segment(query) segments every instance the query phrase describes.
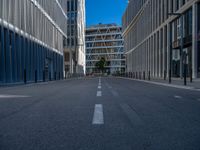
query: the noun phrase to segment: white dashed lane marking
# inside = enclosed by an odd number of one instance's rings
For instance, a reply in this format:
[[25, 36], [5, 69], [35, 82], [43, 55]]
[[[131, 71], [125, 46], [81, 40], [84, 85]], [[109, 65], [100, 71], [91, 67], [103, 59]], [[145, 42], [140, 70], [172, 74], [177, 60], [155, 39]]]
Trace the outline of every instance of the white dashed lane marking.
[[102, 96], [102, 92], [101, 91], [97, 91], [97, 97], [101, 97]]
[[103, 105], [101, 104], [96, 104], [94, 110], [94, 112], [92, 124], [95, 125], [100, 125], [104, 124], [103, 108]]
[[101, 89], [101, 85], [100, 86], [99, 84], [98, 89]]
[[31, 96], [21, 95], [0, 95], [0, 98], [27, 98]]
[[179, 99], [181, 99], [183, 97], [176, 95], [175, 94], [174, 98]]

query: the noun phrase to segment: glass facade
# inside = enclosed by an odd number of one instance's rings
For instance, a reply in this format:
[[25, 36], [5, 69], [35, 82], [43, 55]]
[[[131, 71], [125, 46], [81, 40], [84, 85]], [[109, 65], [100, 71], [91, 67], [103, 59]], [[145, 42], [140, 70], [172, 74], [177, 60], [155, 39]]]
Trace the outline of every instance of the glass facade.
[[58, 2], [53, 0], [38, 0], [34, 1], [30, 0], [22, 0], [18, 1], [6, 0], [1, 0], [0, 3], [0, 85], [2, 84], [26, 82], [43, 81], [43, 80], [60, 79], [63, 77], [63, 48], [64, 44], [63, 42], [66, 36], [67, 30], [66, 31], [67, 22], [67, 18], [60, 7]]
[[[129, 0], [129, 3], [125, 12], [122, 19], [123, 21], [123, 35], [125, 42], [126, 61], [127, 65], [126, 71], [134, 73], [142, 73], [142, 72], [150, 74], [150, 76], [157, 78], [165, 78], [171, 76], [171, 72], [174, 77], [182, 77], [184, 70], [183, 65], [185, 61], [187, 65], [187, 72], [188, 76], [192, 76], [193, 78], [197, 78], [197, 72], [200, 72], [200, 64], [199, 57], [200, 53], [199, 38], [200, 30], [199, 32], [200, 25], [199, 20], [200, 22], [199, 16], [200, 12], [193, 9], [198, 2], [198, 10], [199, 8], [199, 0], [159, 0]], [[193, 37], [197, 36], [195, 31], [198, 25], [198, 29], [198, 69], [196, 63], [196, 57], [193, 56], [194, 52], [197, 53], [193, 46], [196, 42]], [[181, 32], [182, 26], [184, 30], [183, 35], [183, 53], [181, 47]], [[170, 12], [176, 13], [183, 14], [183, 27], [181, 17], [177, 15], [169, 15]], [[196, 24], [196, 20], [192, 20], [198, 16], [198, 24]], [[186, 51], [187, 56], [183, 55]]]
[[198, 42], [198, 47], [197, 53], [198, 55], [197, 60], [198, 74], [199, 78], [200, 76], [200, 3], [198, 3], [198, 14], [197, 12], [198, 16], [198, 20], [197, 18], [198, 24], [198, 36], [197, 34]]
[[[186, 59], [187, 70], [187, 74], [188, 78], [190, 76], [190, 72], [192, 68], [192, 32], [193, 30], [192, 25], [193, 20], [192, 13], [192, 9], [190, 8], [184, 13], [183, 18], [183, 49], [181, 52], [181, 18], [176, 19], [172, 24], [173, 25], [172, 32], [173, 33], [172, 36], [173, 49], [172, 56], [172, 73], [174, 77], [180, 77], [181, 75], [181, 63], [183, 64], [184, 59], [184, 57], [182, 62], [181, 62], [181, 58], [183, 54], [183, 52], [186, 52], [187, 55], [185, 59]], [[182, 77], [184, 73], [185, 72], [182, 72]]]
[[65, 62], [65, 71], [66, 75], [69, 74], [77, 73], [80, 74], [85, 73], [85, 0], [57, 0], [60, 2], [61, 6], [68, 17], [67, 37], [67, 45], [65, 46], [65, 50], [64, 52], [66, 57]]
[[28, 82], [34, 82], [37, 78], [37, 81], [43, 81], [44, 77], [44, 75], [46, 80], [57, 79], [62, 78], [63, 70], [63, 56], [51, 50], [50, 49], [39, 44], [6, 28], [1, 26], [0, 29], [0, 84], [3, 83], [7, 83], [24, 82], [25, 79]]

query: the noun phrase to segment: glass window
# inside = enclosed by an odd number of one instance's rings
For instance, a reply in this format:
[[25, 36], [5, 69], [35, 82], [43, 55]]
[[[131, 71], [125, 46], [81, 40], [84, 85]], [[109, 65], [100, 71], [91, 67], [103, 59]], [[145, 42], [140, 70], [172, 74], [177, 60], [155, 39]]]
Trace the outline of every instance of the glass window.
[[185, 35], [186, 37], [190, 35], [192, 35], [192, 9], [188, 10], [185, 14], [184, 18], [185, 22], [184, 20], [185, 27], [185, 31], [184, 29], [185, 32]]
[[0, 18], [4, 18], [2, 16], [3, 6], [3, 2], [4, 1], [0, 0]]
[[78, 3], [77, 5], [77, 0], [75, 0], [75, 11], [77, 11]]
[[72, 37], [71, 42], [71, 46], [74, 46], [74, 39]]
[[70, 11], [70, 1], [67, 1], [67, 11]]
[[198, 3], [198, 14], [197, 12], [198, 16], [198, 20], [197, 18], [198, 22], [198, 53], [197, 51], [198, 54], [198, 58], [197, 56], [198, 61], [197, 59], [198, 63], [198, 68], [199, 78], [200, 76], [200, 3]]
[[71, 11], [74, 11], [74, 1], [72, 0], [71, 3]]
[[200, 3], [198, 3], [198, 14], [197, 12], [198, 16], [198, 20], [197, 18], [198, 24], [198, 32], [200, 36]]

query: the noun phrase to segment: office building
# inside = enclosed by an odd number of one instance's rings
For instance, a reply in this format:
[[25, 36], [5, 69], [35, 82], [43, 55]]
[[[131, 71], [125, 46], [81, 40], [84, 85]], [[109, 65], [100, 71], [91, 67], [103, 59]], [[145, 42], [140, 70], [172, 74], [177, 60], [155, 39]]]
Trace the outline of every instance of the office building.
[[69, 73], [72, 74], [85, 74], [85, 27], [85, 0], [59, 0], [65, 12], [68, 17], [67, 36], [67, 40], [64, 52], [65, 64], [65, 74], [68, 75]]
[[60, 79], [63, 77], [63, 43], [67, 36], [67, 17], [60, 6], [59, 2], [56, 0], [22, 0], [18, 1], [8, 0], [1, 0], [0, 3], [0, 84], [41, 81], [45, 80]]
[[123, 16], [123, 35], [125, 42], [125, 47], [127, 63], [127, 72], [150, 75], [154, 78], [163, 78], [173, 76], [171, 77], [182, 78], [186, 73], [187, 77], [198, 78], [200, 77], [200, 4], [199, 0], [130, 0], [127, 8]]
[[116, 25], [117, 24], [100, 24], [92, 26], [91, 26], [86, 29], [86, 72], [87, 74], [98, 73], [101, 71], [97, 69], [96, 64], [102, 57], [106, 60], [106, 64], [105, 69], [106, 69], [106, 73], [111, 74], [117, 73], [121, 73], [125, 71], [125, 65], [124, 48], [122, 35], [122, 31], [121, 27]]

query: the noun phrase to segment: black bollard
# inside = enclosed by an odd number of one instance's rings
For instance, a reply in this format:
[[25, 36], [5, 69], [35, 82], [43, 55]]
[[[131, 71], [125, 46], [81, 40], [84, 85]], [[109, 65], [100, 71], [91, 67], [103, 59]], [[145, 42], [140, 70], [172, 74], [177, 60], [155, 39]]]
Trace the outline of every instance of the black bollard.
[[49, 81], [51, 81], [51, 72], [49, 72]]
[[190, 81], [192, 84], [193, 80], [192, 73], [192, 69], [190, 69]]
[[37, 83], [37, 70], [35, 70], [35, 83]]
[[45, 82], [45, 71], [43, 69], [43, 82]]
[[150, 77], [151, 73], [149, 70], [148, 80], [150, 81], [152, 79]]
[[28, 83], [27, 82], [26, 73], [26, 69], [24, 69], [24, 84]]
[[165, 69], [164, 74], [164, 80], [166, 80], [166, 77], [167, 73]]
[[54, 74], [54, 80], [58, 79], [56, 77], [56, 71]]

